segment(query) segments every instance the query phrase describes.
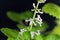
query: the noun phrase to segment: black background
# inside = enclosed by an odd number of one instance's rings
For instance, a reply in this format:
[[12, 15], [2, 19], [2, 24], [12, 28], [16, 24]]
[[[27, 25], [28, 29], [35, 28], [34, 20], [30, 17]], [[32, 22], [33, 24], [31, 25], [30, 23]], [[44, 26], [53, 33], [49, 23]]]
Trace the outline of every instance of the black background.
[[[36, 0], [0, 0], [0, 29], [3, 27], [13, 28], [14, 29], [18, 29], [16, 26], [17, 23], [9, 19], [6, 14], [7, 11], [11, 11], [20, 12], [32, 9], [33, 7], [32, 8], [32, 3], [35, 2], [36, 4]], [[55, 24], [53, 21], [55, 20], [55, 17], [49, 16], [48, 14], [44, 14], [40, 16], [44, 19], [43, 20], [45, 21], [50, 25], [49, 30], [51, 30]], [[60, 6], [60, 0], [47, 0], [46, 3], [50, 2], [53, 3], [58, 4], [56, 5]], [[7, 37], [2, 33], [0, 31], [0, 40], [6, 40]], [[42, 5], [43, 6], [45, 4], [41, 4], [40, 7], [40, 9]]]

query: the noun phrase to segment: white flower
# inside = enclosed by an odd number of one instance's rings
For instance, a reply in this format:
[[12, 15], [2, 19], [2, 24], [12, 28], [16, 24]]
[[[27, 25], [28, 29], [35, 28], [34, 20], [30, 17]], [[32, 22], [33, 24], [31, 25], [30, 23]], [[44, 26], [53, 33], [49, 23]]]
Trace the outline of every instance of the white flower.
[[29, 21], [30, 22], [29, 25], [31, 25], [33, 21], [33, 23], [36, 27], [36, 24], [31, 17], [29, 20], [25, 20], [27, 23]]
[[35, 18], [37, 23], [40, 25], [40, 28], [42, 24], [42, 20], [40, 16], [40, 15], [36, 15], [39, 17]]
[[35, 3], [33, 3], [33, 7], [35, 8]]
[[36, 33], [37, 36], [40, 35], [40, 30], [37, 30], [37, 32], [32, 32], [34, 31], [30, 32], [32, 40], [33, 38], [34, 40], [34, 36]]
[[[36, 12], [37, 13], [43, 14], [43, 12], [41, 12], [41, 9], [37, 9]], [[35, 3], [33, 3], [33, 7], [35, 8]], [[31, 11], [36, 11], [33, 9], [31, 9]]]
[[45, 0], [38, 0], [39, 3], [45, 3], [47, 1]]
[[19, 30], [23, 33], [23, 32], [28, 31], [24, 29]]
[[34, 36], [35, 32], [31, 32], [30, 35], [31, 33], [31, 38], [34, 39]]
[[[35, 18], [36, 22], [40, 25], [40, 28], [42, 24], [42, 20], [40, 16], [41, 15], [37, 15], [37, 18]], [[33, 20], [31, 17], [29, 20], [25, 20], [27, 23], [29, 21], [30, 22], [29, 25], [32, 25], [32, 21], [35, 27], [37, 25]]]
[[40, 35], [40, 30], [37, 30], [38, 31], [34, 34], [39, 35]]
[[43, 11], [42, 13], [40, 8], [39, 10], [38, 8], [37, 13], [43, 14]]
[[[43, 12], [41, 12], [41, 9], [37, 9], [36, 12], [37, 13], [43, 14]], [[30, 10], [33, 11], [34, 11], [34, 9]]]
[[31, 18], [28, 20], [30, 21], [29, 25], [31, 25], [33, 21], [33, 19]]
[[23, 33], [27, 31], [28, 30], [22, 29], [21, 29], [19, 33], [20, 34], [22, 35]]

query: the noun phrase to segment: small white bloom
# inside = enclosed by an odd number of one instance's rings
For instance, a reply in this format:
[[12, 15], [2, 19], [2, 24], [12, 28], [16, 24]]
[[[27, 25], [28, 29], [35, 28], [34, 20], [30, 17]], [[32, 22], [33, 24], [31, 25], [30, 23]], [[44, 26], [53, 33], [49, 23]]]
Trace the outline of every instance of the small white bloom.
[[[43, 14], [43, 11], [42, 13], [40, 9], [37, 9], [36, 12], [37, 13]], [[34, 9], [31, 9], [31, 11], [34, 11]]]
[[36, 15], [39, 17], [35, 18], [37, 23], [41, 25], [40, 26], [42, 25], [42, 20], [40, 16], [41, 15]]
[[34, 34], [39, 35], [40, 35], [40, 30], [37, 30], [37, 33]]
[[41, 3], [45, 3], [47, 1], [45, 0], [41, 0], [37, 2]]
[[29, 25], [31, 25], [33, 21], [33, 19], [31, 18], [28, 20], [30, 21]]
[[36, 15], [39, 17], [36, 18], [41, 18], [40, 15]]
[[25, 22], [28, 22], [30, 20], [25, 20]]
[[31, 11], [34, 11], [34, 9], [31, 9]]
[[38, 9], [38, 13], [43, 14], [43, 12], [41, 12], [41, 9]]
[[[43, 12], [41, 12], [41, 9], [37, 9], [36, 12], [37, 13], [43, 14]], [[33, 3], [33, 5], [34, 9], [31, 9], [31, 11], [35, 11], [35, 3]]]
[[33, 23], [36, 27], [36, 24], [31, 17], [29, 20], [25, 20], [27, 23], [29, 21], [30, 22], [29, 25], [31, 25], [33, 21]]
[[33, 7], [35, 8], [35, 3], [33, 3]]
[[31, 32], [30, 35], [31, 33], [31, 38], [34, 39], [34, 33], [36, 32]]
[[[40, 25], [40, 28], [42, 24], [42, 20], [40, 16], [41, 15], [37, 15], [37, 18], [35, 18], [36, 22]], [[27, 23], [29, 21], [30, 22], [29, 25], [32, 25], [33, 22], [34, 26], [38, 25], [32, 20], [34, 19], [30, 18], [29, 20], [25, 20]]]
[[47, 0], [42, 0], [42, 3], [45, 3], [46, 1]]
[[28, 20], [25, 21], [30, 21], [29, 25], [33, 24], [32, 23], [33, 21], [33, 23], [36, 27], [36, 23], [32, 20], [34, 19], [31, 18]]
[[28, 31], [24, 29], [19, 30], [23, 33], [23, 32]]
[[22, 35], [23, 33], [27, 31], [28, 30], [22, 29], [21, 29], [19, 33], [20, 34]]
[[40, 26], [41, 27], [42, 26], [42, 22], [36, 21]]
[[[35, 3], [33, 3], [33, 7], [35, 8]], [[31, 9], [31, 11], [34, 11], [34, 9]]]

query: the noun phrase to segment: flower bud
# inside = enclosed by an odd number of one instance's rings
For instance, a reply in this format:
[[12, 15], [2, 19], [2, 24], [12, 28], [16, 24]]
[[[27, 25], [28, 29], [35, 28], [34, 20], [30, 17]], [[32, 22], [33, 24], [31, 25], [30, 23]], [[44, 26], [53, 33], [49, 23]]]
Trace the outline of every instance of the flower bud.
[[47, 1], [45, 0], [38, 0], [39, 3], [45, 3]]

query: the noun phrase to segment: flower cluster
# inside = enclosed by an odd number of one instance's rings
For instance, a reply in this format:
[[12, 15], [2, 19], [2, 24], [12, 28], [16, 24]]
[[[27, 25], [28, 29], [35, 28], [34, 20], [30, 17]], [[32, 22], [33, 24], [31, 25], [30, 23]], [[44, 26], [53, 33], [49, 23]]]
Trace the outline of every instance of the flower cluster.
[[42, 20], [40, 16], [41, 15], [36, 15], [39, 17], [35, 18], [37, 23], [41, 26], [42, 24]]
[[29, 34], [31, 34], [31, 38], [33, 39], [35, 34], [36, 35], [38, 35], [36, 36], [40, 35], [40, 30], [37, 30], [37, 32], [33, 32], [33, 31]]
[[[34, 2], [33, 5], [34, 9], [30, 10], [32, 11], [36, 11], [36, 13], [44, 14], [43, 13], [41, 10], [42, 9], [37, 9], [39, 8], [35, 9], [36, 7]], [[40, 16], [41, 15], [36, 15], [39, 17], [35, 18], [35, 19], [37, 23], [41, 26], [42, 22], [42, 20]], [[34, 19], [30, 19], [27, 21], [30, 21], [30, 26], [32, 24], [32, 20], [33, 22], [33, 23], [36, 27], [36, 24], [33, 20]], [[45, 3], [46, 0], [38, 0], [39, 3]], [[37, 3], [37, 5], [38, 5], [38, 4]]]
[[[40, 28], [42, 24], [42, 19], [39, 14], [38, 14], [37, 13], [43, 14], [43, 12], [41, 11], [42, 10], [37, 8], [37, 9], [35, 9], [36, 8], [35, 3], [33, 3], [33, 7], [35, 8], [30, 11], [36, 11], [37, 17], [34, 17], [34, 20], [31, 18], [29, 20], [25, 20], [25, 22], [31, 22], [29, 23], [30, 26], [32, 25], [32, 22], [35, 27], [37, 24], [36, 23], [38, 23], [40, 25]], [[34, 32], [34, 31], [30, 31], [31, 38], [34, 39], [34, 37], [36, 34], [37, 36], [40, 35], [40, 30], [37, 30], [37, 32]], [[28, 31], [28, 30], [25, 29], [21, 29], [19, 33], [21, 34]], [[39, 3], [45, 3], [46, 0], [38, 0]], [[34, 21], [35, 20], [35, 21]]]
[[[42, 20], [40, 16], [41, 15], [37, 15], [37, 18], [35, 18], [36, 22], [41, 26], [42, 22]], [[33, 20], [31, 17], [29, 20], [25, 20], [26, 22], [30, 21], [29, 25], [33, 24], [32, 23], [32, 21], [35, 26], [37, 25]], [[38, 9], [37, 8], [36, 13], [44, 14], [43, 13], [41, 10], [42, 9]], [[35, 6], [36, 8], [35, 3], [33, 3], [34, 10], [33, 8], [31, 11], [35, 11]]]
[[[41, 12], [41, 9], [37, 9], [36, 12], [37, 13], [43, 14], [43, 12]], [[31, 11], [35, 11], [35, 3], [33, 3], [33, 5], [34, 9], [31, 9]]]
[[31, 38], [34, 39], [34, 35], [38, 35], [36, 36], [40, 35], [40, 30], [37, 30], [37, 32], [33, 32], [33, 31], [29, 34], [31, 34]]
[[[37, 36], [40, 35], [40, 30], [37, 30], [37, 32], [32, 31], [30, 32], [31, 38], [32, 39], [34, 39], [34, 36], [37, 35]], [[23, 34], [24, 32], [29, 31], [25, 29], [21, 29], [21, 33], [20, 31], [19, 34]]]
[[[36, 22], [41, 26], [42, 24], [42, 20], [40, 16], [41, 15], [37, 15], [37, 18], [35, 18]], [[38, 25], [32, 20], [34, 19], [30, 18], [29, 20], [25, 20], [27, 23], [29, 21], [30, 22], [29, 25], [31, 25], [33, 21], [34, 26]]]

